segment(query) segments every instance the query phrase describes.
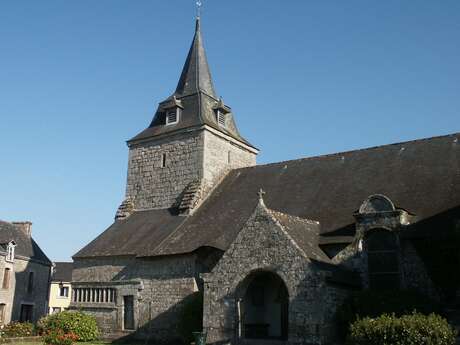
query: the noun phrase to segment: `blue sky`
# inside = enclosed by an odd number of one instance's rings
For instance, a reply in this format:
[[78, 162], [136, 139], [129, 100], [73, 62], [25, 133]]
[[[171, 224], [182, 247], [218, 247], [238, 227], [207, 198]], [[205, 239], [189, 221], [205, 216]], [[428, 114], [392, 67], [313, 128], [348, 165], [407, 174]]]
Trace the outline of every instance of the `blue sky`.
[[[0, 220], [32, 220], [34, 237], [52, 260], [66, 260], [109, 225], [124, 194], [128, 152], [125, 142], [148, 125], [159, 101], [170, 95], [175, 87], [193, 35], [195, 9], [194, 0], [147, 1], [107, 0], [0, 1]], [[217, 91], [233, 109], [242, 134], [262, 150], [257, 162], [264, 163], [348, 150], [456, 132], [460, 130], [460, 0], [428, 1], [289, 0], [285, 1], [259, 0], [203, 0], [202, 28], [209, 61]]]

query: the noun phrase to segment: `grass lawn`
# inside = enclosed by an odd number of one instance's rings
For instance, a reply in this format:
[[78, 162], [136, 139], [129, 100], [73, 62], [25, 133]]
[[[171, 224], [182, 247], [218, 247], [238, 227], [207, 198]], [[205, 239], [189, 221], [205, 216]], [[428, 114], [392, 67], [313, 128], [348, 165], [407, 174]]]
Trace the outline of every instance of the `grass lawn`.
[[[43, 343], [44, 342], [35, 341], [33, 342], [21, 342], [5, 343], [5, 345], [11, 344], [12, 345], [42, 345]], [[78, 342], [74, 344], [76, 345], [106, 345], [111, 343], [109, 342], [97, 341], [95, 342]], [[122, 344], [125, 345], [130, 345], [128, 344]]]
[[[122, 342], [118, 342], [112, 343], [109, 341], [98, 340], [100, 341], [86, 342], [77, 342], [73, 344], [76, 345], [111, 345], [109, 344], [118, 345], [153, 345], [153, 343], [147, 343], [147, 344], [143, 341], [138, 341]], [[15, 342], [11, 342], [1, 343], [0, 341], [0, 345], [44, 345], [44, 343], [40, 340], [35, 340], [25, 341], [23, 340], [19, 341]]]

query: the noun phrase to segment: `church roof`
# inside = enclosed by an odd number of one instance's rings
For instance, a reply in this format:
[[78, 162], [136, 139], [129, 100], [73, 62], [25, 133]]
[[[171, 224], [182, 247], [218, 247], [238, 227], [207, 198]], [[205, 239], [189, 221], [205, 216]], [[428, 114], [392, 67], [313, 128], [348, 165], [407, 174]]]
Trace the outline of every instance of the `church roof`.
[[150, 252], [169, 235], [181, 225], [186, 219], [167, 209], [161, 209], [159, 210], [153, 210], [139, 211], [135, 212], [126, 219], [116, 221], [105, 231], [76, 254], [74, 257], [85, 256], [136, 255], [140, 252]]
[[[221, 98], [218, 97], [215, 91], [203, 43], [201, 31], [200, 18], [197, 18], [194, 37], [175, 91], [173, 94], [160, 104], [149, 127], [128, 141], [128, 145], [143, 140], [186, 129], [194, 129], [207, 125], [243, 143], [252, 147], [252, 145], [240, 135], [235, 122], [231, 108], [224, 104]], [[179, 106], [181, 110], [178, 123], [173, 125], [166, 125], [166, 112], [172, 105]], [[215, 113], [216, 109], [221, 109], [225, 112], [226, 120], [225, 126], [219, 125]]]
[[321, 156], [238, 169], [230, 172], [201, 206], [189, 217], [176, 216], [167, 210], [138, 211], [125, 220], [116, 222], [97, 238], [74, 256], [83, 257], [114, 255], [128, 255], [149, 256], [179, 254], [191, 252], [202, 246], [208, 246], [226, 250], [249, 217], [258, 201], [257, 192], [261, 187], [266, 191], [265, 202], [269, 208], [292, 216], [319, 221], [322, 235], [353, 235], [355, 219], [353, 215], [368, 196], [375, 194], [383, 194], [390, 198], [397, 207], [404, 209], [421, 221], [460, 206], [460, 133], [449, 135]]
[[320, 233], [320, 224], [317, 222], [279, 212], [270, 209], [268, 210], [277, 221], [281, 224], [283, 228], [291, 237], [294, 241], [305, 254], [308, 258], [318, 261], [329, 263], [330, 259], [328, 257], [318, 246], [318, 240]]
[[73, 264], [72, 262], [55, 262], [54, 265], [52, 279], [50, 279], [54, 282], [71, 282], [72, 280]]
[[[0, 220], [0, 245], [4, 245], [8, 243], [13, 240], [16, 244], [15, 251], [15, 255], [19, 255], [34, 260], [42, 262], [42, 263], [51, 265], [51, 262], [32, 237], [26, 235], [23, 231], [19, 230], [16, 226], [11, 223]], [[6, 250], [3, 247], [2, 250]]]

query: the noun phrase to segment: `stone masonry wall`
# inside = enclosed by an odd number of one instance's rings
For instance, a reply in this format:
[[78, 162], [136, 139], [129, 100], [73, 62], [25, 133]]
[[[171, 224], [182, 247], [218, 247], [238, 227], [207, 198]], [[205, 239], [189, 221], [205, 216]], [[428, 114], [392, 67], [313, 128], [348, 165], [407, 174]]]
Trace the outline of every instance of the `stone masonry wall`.
[[[232, 169], [256, 165], [256, 155], [240, 146], [207, 130], [202, 130], [191, 132], [184, 132], [162, 139], [134, 145], [130, 147], [126, 196], [134, 200], [135, 209], [149, 209], [170, 208], [179, 204], [185, 189], [191, 182], [200, 181], [204, 183], [204, 193], [206, 193]], [[166, 163], [163, 168], [162, 163], [164, 154], [166, 154]]]
[[[51, 266], [30, 260], [29, 259], [16, 256], [13, 262], [6, 262], [5, 258], [2, 254], [0, 257], [0, 270], [3, 280], [3, 273], [6, 268], [10, 268], [10, 279], [8, 288], [4, 289], [0, 289], [0, 303], [5, 303], [5, 312], [4, 317], [5, 323], [20, 319], [21, 309], [22, 304], [33, 305], [32, 317], [32, 321], [35, 322], [41, 317], [47, 314], [47, 307], [50, 272]], [[29, 272], [33, 272], [33, 287], [31, 291], [28, 291]], [[4, 284], [2, 280], [0, 284]]]
[[195, 255], [129, 259], [125, 258], [114, 258], [80, 259], [75, 260], [74, 279], [78, 278], [79, 282], [74, 281], [73, 288], [102, 286], [116, 289], [116, 301], [110, 304], [90, 303], [72, 303], [72, 308], [80, 308], [94, 315], [105, 334], [118, 333], [123, 330], [123, 297], [127, 295], [134, 295], [134, 320], [135, 326], [134, 337], [143, 339], [148, 338], [157, 342], [169, 342], [177, 340], [178, 334], [177, 330], [179, 317], [184, 301], [194, 293], [198, 291], [197, 276], [197, 264]]
[[204, 171], [203, 180], [204, 178], [205, 189], [209, 190], [211, 188], [225, 176], [230, 170], [245, 167], [255, 166], [256, 162], [256, 154], [249, 151], [209, 131], [204, 131]]
[[323, 340], [326, 336], [322, 330], [329, 329], [325, 315], [335, 312], [335, 297], [330, 294], [335, 288], [327, 285], [324, 273], [320, 271], [315, 267], [275, 220], [259, 206], [258, 208], [210, 274], [204, 275], [205, 286], [204, 305], [204, 327], [208, 332], [208, 342], [213, 343], [225, 342], [234, 344], [238, 342], [238, 329], [237, 302], [244, 292], [241, 283], [255, 271], [269, 271], [279, 276], [286, 285], [289, 296], [289, 317], [288, 344], [323, 344]]
[[[191, 132], [174, 135], [160, 140], [153, 140], [147, 143], [137, 144], [130, 147], [128, 169], [126, 196], [134, 200], [135, 208], [139, 210], [148, 209], [170, 208], [178, 204], [182, 193], [188, 184], [202, 178], [203, 132]], [[166, 154], [165, 167], [162, 167], [163, 154]]]
[[[14, 275], [15, 283], [15, 290], [14, 303], [12, 315], [12, 319], [19, 320], [21, 309], [21, 304], [33, 304], [33, 314], [32, 321], [36, 321], [41, 317], [47, 314], [47, 307], [51, 266], [30, 260], [16, 258], [14, 263], [15, 269]], [[27, 290], [30, 272], [33, 272], [33, 287], [30, 293]]]
[[13, 300], [14, 296], [15, 288], [15, 284], [13, 284], [14, 280], [14, 264], [5, 260], [6, 254], [4, 255], [0, 255], [0, 270], [1, 278], [0, 284], [3, 288], [4, 273], [6, 268], [10, 269], [10, 283], [7, 289], [0, 289], [0, 303], [5, 304], [4, 311], [4, 322], [5, 324], [9, 323], [12, 319]]
[[72, 274], [72, 282], [78, 283], [79, 282], [109, 282], [115, 280], [119, 280], [120, 272], [124, 271], [126, 267], [133, 264], [136, 260], [132, 257], [108, 257], [106, 258], [95, 258], [75, 259], [74, 262]]

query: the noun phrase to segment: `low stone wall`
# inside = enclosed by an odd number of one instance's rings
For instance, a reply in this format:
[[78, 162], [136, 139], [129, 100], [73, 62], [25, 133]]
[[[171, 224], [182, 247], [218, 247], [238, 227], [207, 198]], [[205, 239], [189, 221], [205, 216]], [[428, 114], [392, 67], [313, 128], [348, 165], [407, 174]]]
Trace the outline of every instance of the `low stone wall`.
[[0, 338], [0, 343], [11, 344], [15, 344], [20, 342], [22, 343], [26, 342], [37, 343], [41, 343], [42, 341], [42, 337], [40, 336], [34, 336], [30, 337], [16, 337]]

